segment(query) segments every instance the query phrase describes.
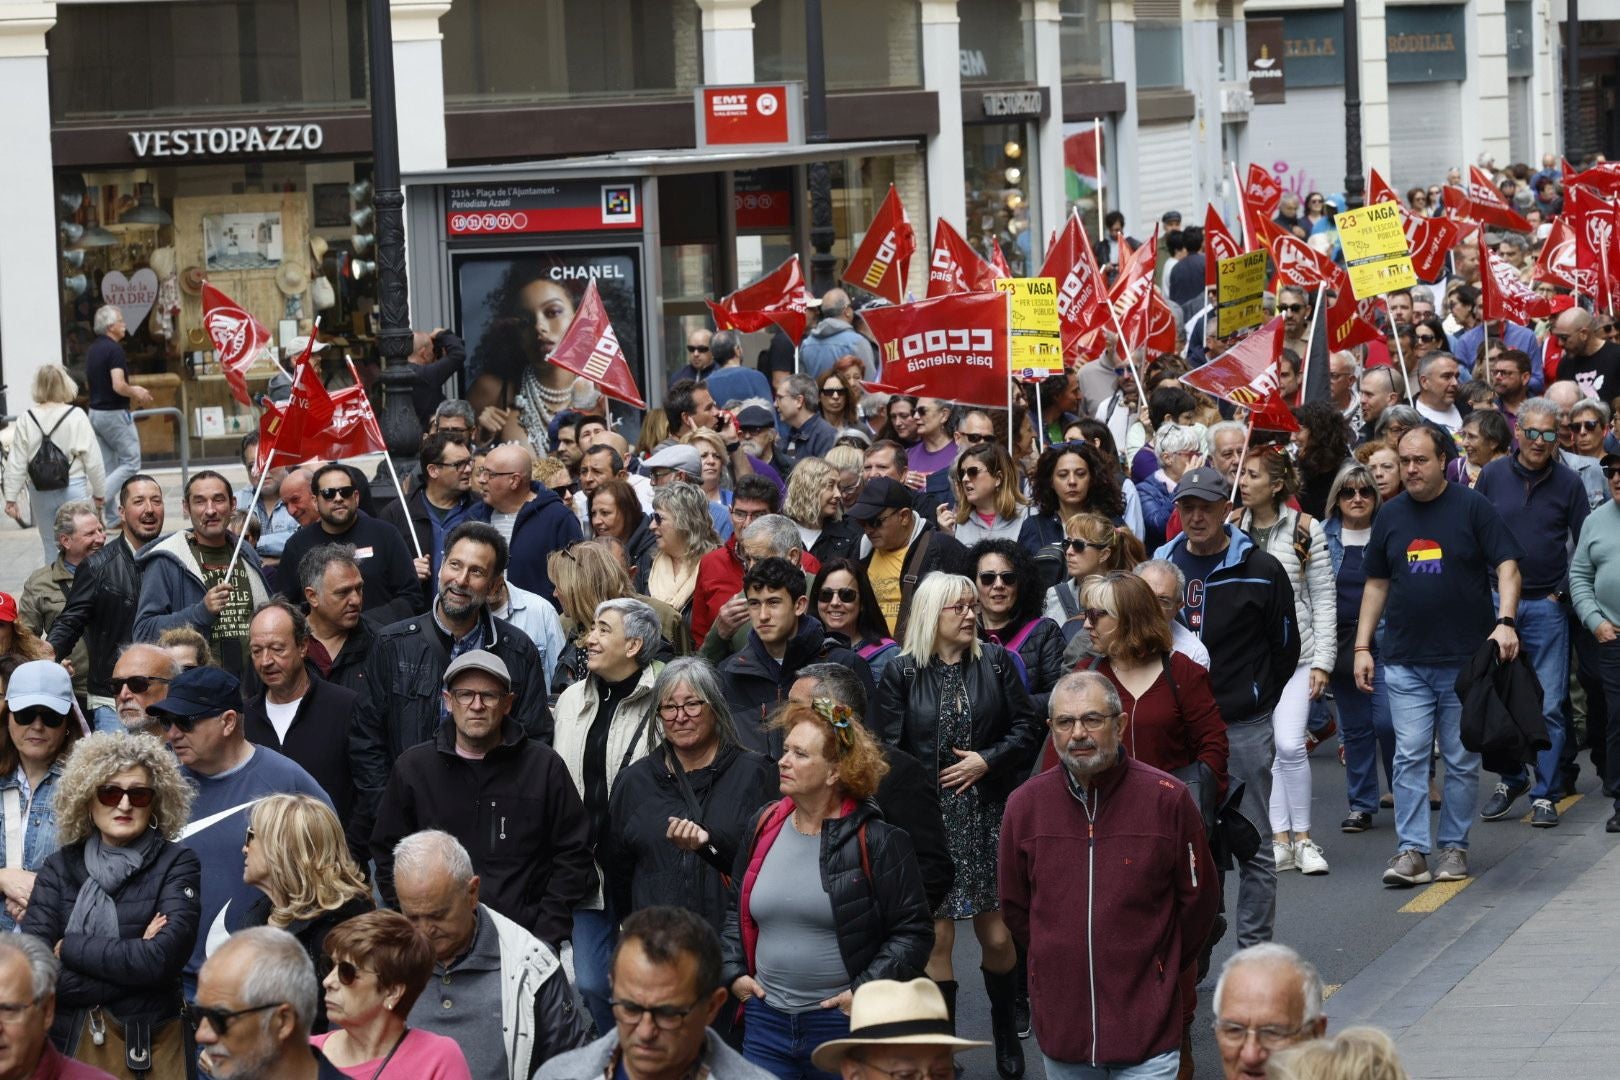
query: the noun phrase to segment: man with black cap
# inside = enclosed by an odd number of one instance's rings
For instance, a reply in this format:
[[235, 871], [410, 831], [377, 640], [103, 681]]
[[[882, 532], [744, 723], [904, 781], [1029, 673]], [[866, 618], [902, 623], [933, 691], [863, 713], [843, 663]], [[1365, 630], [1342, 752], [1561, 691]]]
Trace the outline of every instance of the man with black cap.
[[[1300, 648], [1292, 586], [1279, 561], [1256, 546], [1246, 533], [1227, 521], [1231, 487], [1218, 471], [1207, 466], [1189, 470], [1181, 477], [1174, 494], [1183, 532], [1157, 550], [1154, 558], [1168, 559], [1184, 573], [1187, 584], [1181, 612], [1183, 620], [1209, 650], [1211, 686], [1228, 731], [1230, 778], [1245, 785], [1240, 813], [1262, 833], [1268, 828], [1274, 741], [1269, 717], [1298, 662]], [[1236, 937], [1240, 948], [1270, 940], [1275, 916], [1276, 878], [1270, 845], [1263, 844], [1241, 865]]]
[[148, 707], [180, 765], [182, 774], [198, 792], [181, 841], [197, 853], [204, 870], [200, 933], [183, 977], [188, 998], [194, 994], [196, 975], [208, 953], [210, 943], [219, 941], [241, 927], [240, 918], [261, 894], [243, 881], [246, 826], [257, 801], [274, 794], [307, 794], [331, 806], [330, 797], [301, 766], [273, 750], [247, 742], [243, 717], [241, 687], [237, 678], [222, 668], [203, 666], [184, 671], [169, 684], [167, 696]]
[[968, 553], [961, 543], [938, 529], [935, 524], [913, 510], [911, 489], [891, 478], [882, 476], [869, 479], [848, 515], [861, 525], [871, 549], [862, 559], [892, 636], [902, 641], [911, 600], [919, 582], [930, 572], [968, 573]]
[[771, 407], [756, 402], [744, 405], [736, 414], [736, 425], [742, 441], [742, 449], [749, 457], [755, 471], [772, 479], [785, 493], [785, 479], [791, 471], [791, 464], [779, 451], [777, 417]]

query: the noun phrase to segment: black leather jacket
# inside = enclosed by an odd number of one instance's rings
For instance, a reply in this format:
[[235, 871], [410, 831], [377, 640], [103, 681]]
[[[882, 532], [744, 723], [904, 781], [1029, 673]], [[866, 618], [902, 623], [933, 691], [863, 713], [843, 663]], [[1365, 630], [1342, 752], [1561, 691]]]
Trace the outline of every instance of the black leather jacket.
[[77, 570], [63, 610], [46, 637], [58, 657], [67, 657], [82, 637], [86, 637], [90, 660], [87, 688], [91, 694], [112, 697], [110, 682], [120, 647], [134, 639], [133, 630], [140, 591], [140, 571], [130, 545], [121, 538], [108, 543]]

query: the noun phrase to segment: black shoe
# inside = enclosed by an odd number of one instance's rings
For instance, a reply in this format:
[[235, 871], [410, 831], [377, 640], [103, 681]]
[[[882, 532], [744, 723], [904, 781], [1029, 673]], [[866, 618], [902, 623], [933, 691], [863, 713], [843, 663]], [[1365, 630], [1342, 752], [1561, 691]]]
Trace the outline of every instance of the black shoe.
[[1620, 809], [1617, 809], [1615, 813], [1607, 821], [1605, 828], [1607, 833], [1620, 833]]
[[1532, 804], [1531, 823], [1533, 827], [1542, 828], [1556, 827], [1559, 823], [1559, 814], [1554, 804], [1549, 799], [1535, 799]]
[[1372, 826], [1372, 816], [1369, 812], [1353, 811], [1341, 822], [1341, 832], [1348, 833], [1359, 833], [1369, 830]]
[[992, 1030], [997, 1072], [1006, 1080], [1019, 1080], [1025, 1073], [1025, 1057], [1015, 1028], [1013, 1003], [1016, 992], [1016, 980], [1013, 971], [995, 975], [986, 970], [983, 975], [990, 1006]]
[[1228, 921], [1223, 913], [1218, 912], [1216, 916], [1209, 935], [1200, 953], [1197, 970], [1197, 982], [1202, 982], [1210, 970], [1213, 949], [1226, 934], [1228, 927]]
[[1530, 788], [1529, 779], [1523, 781], [1511, 784], [1505, 781], [1498, 782], [1493, 793], [1482, 809], [1480, 815], [1483, 820], [1491, 821], [1500, 820], [1509, 816], [1514, 802]]
[[1027, 985], [1027, 959], [1021, 956], [1015, 970], [1014, 1026], [1019, 1039], [1026, 1039], [1030, 1036], [1032, 1028], [1032, 1017]]

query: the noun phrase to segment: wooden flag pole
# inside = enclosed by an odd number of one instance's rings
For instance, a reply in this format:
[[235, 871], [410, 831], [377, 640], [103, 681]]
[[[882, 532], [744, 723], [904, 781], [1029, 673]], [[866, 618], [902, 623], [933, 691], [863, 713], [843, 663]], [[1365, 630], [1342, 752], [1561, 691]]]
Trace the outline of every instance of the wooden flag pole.
[[[240, 530], [233, 553], [222, 582], [228, 584], [232, 581], [235, 567], [239, 559], [243, 543], [247, 533], [246, 522], [244, 527]], [[267, 465], [261, 473], [248, 509], [250, 515], [254, 512], [263, 489], [266, 478], [271, 470]], [[273, 460], [274, 448], [273, 442], [266, 460], [268, 462]]]

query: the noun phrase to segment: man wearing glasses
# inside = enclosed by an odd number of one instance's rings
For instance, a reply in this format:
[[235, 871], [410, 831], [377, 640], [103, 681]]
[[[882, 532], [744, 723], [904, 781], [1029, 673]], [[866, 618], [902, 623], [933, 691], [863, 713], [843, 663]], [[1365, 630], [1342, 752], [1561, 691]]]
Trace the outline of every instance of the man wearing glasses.
[[1279, 290], [1276, 303], [1277, 313], [1283, 315], [1285, 336], [1284, 347], [1291, 350], [1300, 358], [1309, 354], [1309, 343], [1307, 334], [1312, 308], [1310, 298], [1303, 289], [1296, 286], [1285, 286]]
[[714, 359], [711, 347], [712, 332], [707, 329], [697, 329], [688, 333], [685, 347], [688, 362], [670, 378], [668, 385], [672, 386], [684, 380], [703, 382], [714, 369]]
[[383, 609], [375, 618], [385, 622], [407, 617], [422, 609], [421, 580], [406, 541], [395, 527], [360, 510], [360, 490], [353, 473], [338, 463], [328, 463], [317, 470], [313, 481], [319, 520], [301, 527], [286, 544], [277, 577], [278, 591], [296, 606], [303, 601], [303, 587], [297, 571], [303, 556], [315, 547], [332, 542], [352, 545], [365, 582], [364, 611]]
[[1573, 380], [1583, 396], [1607, 401], [1620, 393], [1620, 344], [1604, 338], [1598, 331], [1594, 315], [1577, 307], [1561, 312], [1554, 322], [1551, 335], [1562, 347], [1563, 355], [1558, 365], [1559, 380]]
[[473, 455], [465, 437], [449, 432], [437, 432], [424, 440], [419, 456], [424, 483], [408, 495], [405, 500], [392, 502], [381, 513], [381, 519], [395, 528], [402, 542], [414, 550], [411, 533], [427, 554], [412, 563], [416, 575], [424, 584], [423, 597], [413, 610], [425, 610], [442, 560], [444, 539], [452, 529], [463, 521], [472, 519], [480, 501], [472, 495]]
[[1322, 1010], [1324, 987], [1315, 967], [1286, 945], [1270, 943], [1248, 947], [1232, 955], [1223, 966], [1213, 997], [1216, 1039], [1221, 1055], [1225, 1080], [1261, 1080], [1268, 1075], [1266, 1064], [1272, 1054], [1299, 1043], [1324, 1036], [1328, 1022]]
[[223, 1080], [239, 1077], [272, 1076], [314, 1080], [340, 1080], [344, 1075], [310, 1044], [309, 1037], [321, 991], [313, 965], [302, 944], [289, 931], [271, 927], [256, 927], [229, 938], [210, 959], [202, 972], [196, 1003], [186, 1005], [185, 1017], [192, 1026], [205, 1075]]

